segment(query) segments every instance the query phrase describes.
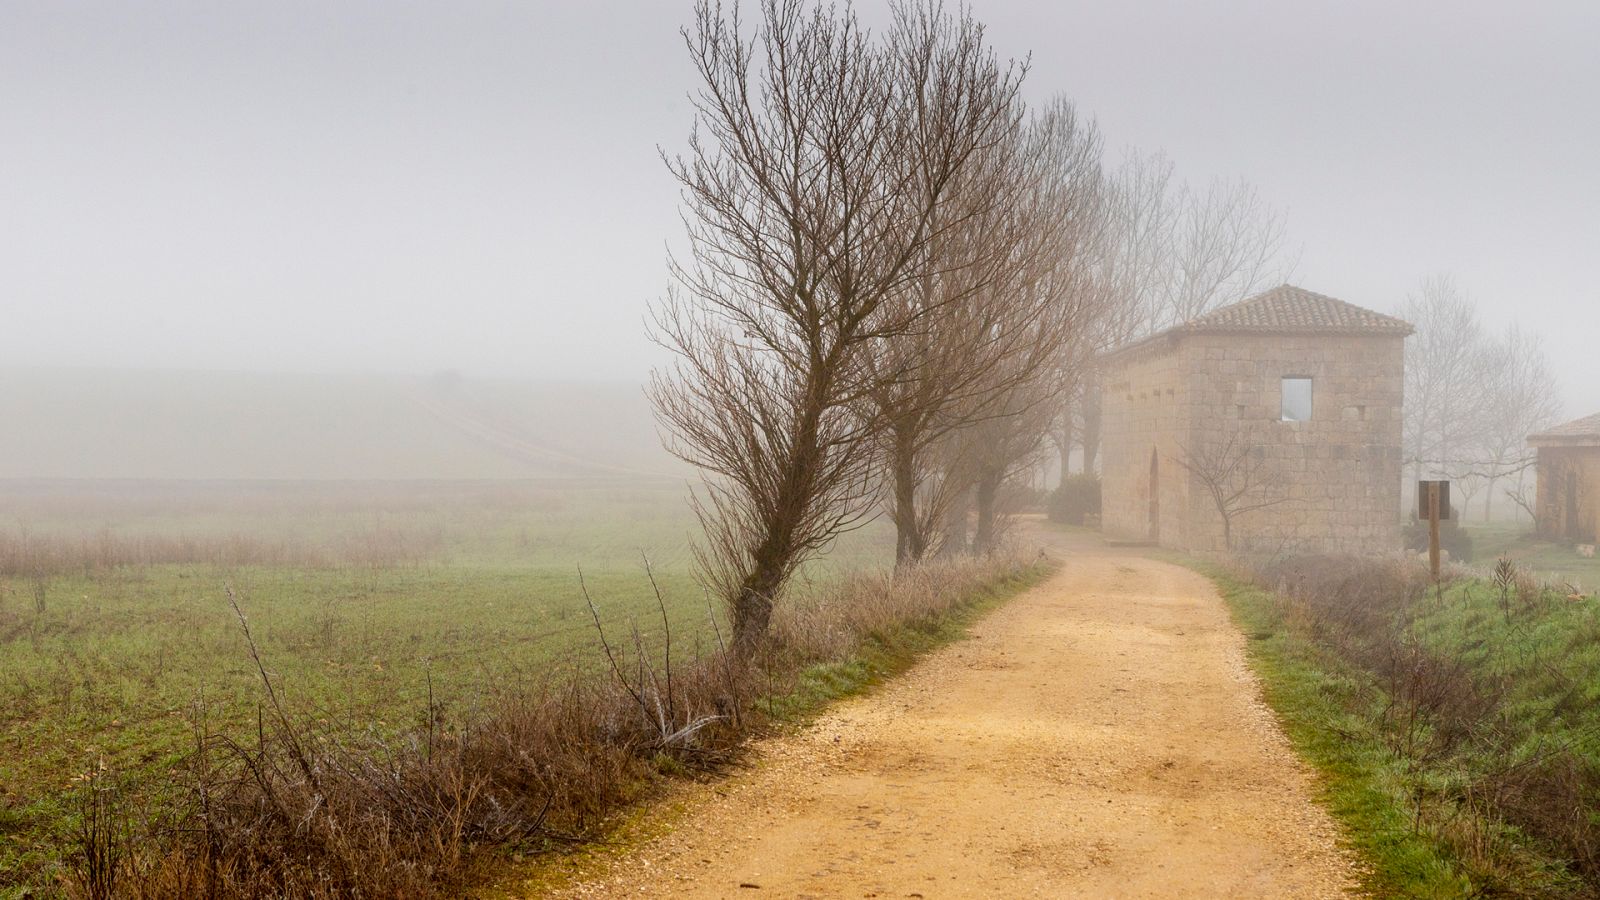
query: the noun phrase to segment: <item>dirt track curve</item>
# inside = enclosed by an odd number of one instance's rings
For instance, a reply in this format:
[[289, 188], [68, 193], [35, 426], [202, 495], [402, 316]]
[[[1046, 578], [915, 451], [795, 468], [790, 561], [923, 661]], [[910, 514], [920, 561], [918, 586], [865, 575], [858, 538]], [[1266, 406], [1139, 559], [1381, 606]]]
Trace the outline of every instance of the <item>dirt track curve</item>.
[[1311, 799], [1311, 780], [1263, 706], [1243, 656], [1243, 641], [1209, 582], [1188, 570], [1088, 543], [1051, 538], [1068, 561], [1057, 575], [981, 620], [968, 639], [938, 651], [879, 692], [842, 703], [803, 731], [763, 742], [751, 770], [697, 791], [666, 833], [606, 862], [591, 880], [555, 894], [570, 897], [1264, 897], [1340, 897], [1353, 895], [1353, 863], [1337, 846], [1337, 827]]

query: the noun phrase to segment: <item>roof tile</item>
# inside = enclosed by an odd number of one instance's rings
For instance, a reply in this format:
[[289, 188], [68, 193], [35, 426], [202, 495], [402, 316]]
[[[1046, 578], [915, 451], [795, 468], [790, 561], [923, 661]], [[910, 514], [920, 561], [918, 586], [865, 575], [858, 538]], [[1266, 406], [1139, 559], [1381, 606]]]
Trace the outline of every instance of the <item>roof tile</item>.
[[1408, 322], [1288, 284], [1284, 284], [1190, 320], [1172, 330], [1182, 332], [1241, 332], [1296, 333], [1302, 332], [1409, 335], [1415, 330]]
[[1589, 416], [1571, 421], [1531, 436], [1529, 442], [1572, 443], [1570, 442], [1586, 443], [1586, 438], [1600, 443], [1600, 412]]

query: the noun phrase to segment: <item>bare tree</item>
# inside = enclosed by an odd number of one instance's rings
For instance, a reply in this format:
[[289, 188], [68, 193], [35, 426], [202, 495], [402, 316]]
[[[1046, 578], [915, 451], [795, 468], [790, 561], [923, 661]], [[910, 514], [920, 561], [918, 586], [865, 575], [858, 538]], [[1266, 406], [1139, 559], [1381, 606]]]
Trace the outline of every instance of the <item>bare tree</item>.
[[1484, 453], [1482, 469], [1487, 488], [1484, 505], [1484, 521], [1492, 520], [1496, 487], [1502, 479], [1515, 476], [1514, 496], [1519, 496], [1525, 488], [1527, 472], [1533, 467], [1536, 457], [1527, 444], [1528, 437], [1558, 422], [1562, 412], [1557, 383], [1539, 338], [1512, 325], [1490, 350], [1491, 375], [1488, 410], [1480, 440]]
[[1005, 130], [1022, 72], [997, 61], [971, 18], [944, 16], [931, 7], [896, 7], [896, 23], [886, 43], [869, 39], [850, 10], [793, 0], [765, 0], [754, 34], [747, 34], [739, 15], [702, 1], [684, 38], [702, 85], [693, 99], [697, 121], [687, 154], [667, 161], [682, 187], [689, 253], [671, 264], [676, 286], [655, 312], [657, 338], [676, 353], [677, 364], [652, 376], [651, 395], [673, 451], [709, 475], [696, 504], [707, 537], [697, 553], [702, 577], [731, 607], [735, 654], [748, 659], [766, 636], [774, 603], [796, 567], [866, 515], [877, 494], [874, 423], [859, 413], [876, 376], [868, 361], [888, 338], [916, 329], [924, 313], [893, 302], [913, 287], [931, 248], [963, 224], [962, 216], [940, 217], [944, 197]]
[[1475, 306], [1449, 275], [1435, 275], [1424, 280], [1418, 291], [1410, 295], [1399, 313], [1417, 329], [1406, 345], [1403, 438], [1406, 461], [1412, 470], [1411, 484], [1428, 472], [1463, 477], [1461, 462], [1474, 460], [1483, 455], [1479, 442], [1486, 431], [1487, 417], [1491, 409], [1490, 392], [1485, 390], [1486, 377], [1497, 366], [1477, 318]]
[[940, 242], [928, 261], [929, 270], [904, 301], [926, 311], [919, 328], [889, 339], [872, 363], [882, 374], [871, 391], [874, 415], [882, 422], [890, 492], [889, 511], [897, 527], [897, 560], [902, 566], [921, 560], [944, 532], [940, 527], [950, 506], [967, 490], [969, 466], [950, 463], [949, 437], [957, 431], [989, 418], [1014, 416], [1011, 393], [1022, 383], [1049, 378], [1065, 357], [1062, 350], [1095, 312], [1078, 286], [1083, 235], [1093, 231], [1098, 213], [1098, 139], [1065, 100], [1056, 100], [987, 157], [975, 183], [983, 197], [962, 189], [950, 194], [950, 204], [985, 205], [987, 214], [966, 217], [966, 226]]
[[1233, 526], [1240, 518], [1254, 512], [1292, 502], [1281, 470], [1272, 464], [1259, 444], [1237, 429], [1229, 430], [1225, 439], [1181, 448], [1175, 461], [1201, 485], [1212, 502], [1222, 523], [1226, 550], [1234, 550]]
[[[1284, 281], [1294, 267], [1286, 245], [1285, 216], [1267, 204], [1252, 185], [1244, 181], [1214, 180], [1200, 189], [1176, 178], [1173, 163], [1165, 155], [1130, 152], [1110, 178], [1107, 223], [1096, 269], [1097, 289], [1106, 296], [1107, 313], [1101, 318], [1090, 344], [1103, 351], [1175, 325]], [[1081, 436], [1084, 472], [1095, 471], [1101, 422], [1098, 372], [1086, 371], [1078, 408], [1062, 414], [1078, 416], [1075, 431]]]
[[996, 548], [1003, 529], [1002, 490], [1008, 481], [1036, 466], [1045, 447], [1050, 425], [1060, 401], [1050, 378], [1018, 380], [1003, 395], [1002, 413], [980, 421], [963, 435], [963, 451], [972, 482], [972, 501], [975, 519], [971, 550], [976, 553], [988, 553]]
[[1294, 265], [1287, 257], [1284, 214], [1266, 204], [1254, 187], [1245, 181], [1214, 180], [1201, 189], [1176, 178], [1172, 161], [1163, 154], [1129, 153], [1112, 177], [1107, 251], [1102, 255], [1100, 276], [1117, 300], [1117, 313], [1105, 319], [1107, 346], [1169, 328], [1282, 281]]

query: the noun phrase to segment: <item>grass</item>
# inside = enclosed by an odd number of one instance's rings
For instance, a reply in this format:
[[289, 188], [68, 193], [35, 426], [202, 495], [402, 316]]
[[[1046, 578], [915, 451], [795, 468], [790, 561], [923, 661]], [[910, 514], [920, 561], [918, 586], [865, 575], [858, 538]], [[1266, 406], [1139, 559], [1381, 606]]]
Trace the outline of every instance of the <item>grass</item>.
[[1469, 884], [1456, 861], [1443, 849], [1416, 831], [1408, 807], [1406, 762], [1390, 750], [1372, 725], [1374, 678], [1342, 661], [1288, 623], [1280, 598], [1213, 565], [1195, 562], [1194, 567], [1215, 581], [1240, 629], [1249, 637], [1248, 654], [1267, 700], [1297, 751], [1323, 775], [1319, 799], [1345, 826], [1345, 834], [1367, 867], [1363, 875], [1364, 885], [1374, 896], [1443, 898], [1470, 896]]
[[[695, 528], [680, 485], [641, 482], [401, 484], [117, 484], [68, 487], [0, 482], [0, 533], [89, 545], [145, 536], [280, 547], [284, 565], [230, 565], [227, 561], [68, 566], [58, 574], [0, 576], [0, 898], [54, 883], [77, 820], [83, 776], [103, 766], [153, 784], [192, 747], [196, 723], [243, 735], [255, 727], [260, 683], [225, 595], [233, 587], [275, 681], [293, 707], [351, 727], [404, 730], [426, 718], [430, 694], [447, 710], [472, 707], [490, 684], [499, 688], [558, 666], [599, 667], [590, 615], [579, 591], [579, 568], [609, 630], [621, 632], [638, 619], [647, 643], [656, 639], [658, 614], [641, 558], [648, 554], [666, 599], [675, 642], [685, 652], [709, 638], [710, 612], [691, 576], [688, 537]], [[854, 534], [806, 576], [819, 584], [843, 572], [887, 565], [892, 545], [882, 528]], [[427, 553], [379, 554], [382, 564], [354, 563], [345, 551], [351, 535], [428, 547]]]
[[1215, 580], [1240, 628], [1249, 636], [1249, 654], [1265, 694], [1298, 751], [1322, 773], [1322, 797], [1367, 865], [1367, 888], [1378, 897], [1591, 897], [1600, 895], [1600, 874], [1594, 870], [1594, 837], [1600, 830], [1595, 778], [1600, 767], [1600, 600], [1567, 598], [1565, 590], [1539, 590], [1528, 577], [1505, 594], [1484, 578], [1461, 578], [1441, 594], [1393, 597], [1395, 614], [1368, 614], [1374, 599], [1355, 589], [1311, 602], [1280, 596], [1239, 574], [1205, 563], [1190, 563]]
[[1463, 527], [1473, 539], [1475, 560], [1492, 566], [1494, 560], [1502, 556], [1514, 559], [1519, 567], [1558, 582], [1566, 582], [1590, 592], [1600, 588], [1600, 557], [1587, 558], [1579, 556], [1572, 545], [1542, 540], [1534, 536], [1527, 525], [1497, 524], [1488, 525], [1467, 525]]
[[[872, 630], [842, 658], [807, 666], [780, 689], [754, 702], [776, 725], [793, 727], [805, 724], [836, 701], [868, 692], [914, 665], [926, 653], [965, 637], [971, 625], [985, 614], [1048, 578], [1054, 568], [1041, 562], [989, 583], [984, 588], [962, 594], [960, 600], [933, 613], [896, 620], [894, 624]], [[635, 804], [612, 816], [603, 842], [581, 844], [564, 853], [544, 857], [528, 864], [518, 859], [502, 873], [486, 896], [501, 898], [533, 896], [573, 884], [596, 874], [606, 861], [619, 857], [631, 848], [673, 829], [688, 809], [681, 794], [649, 793], [657, 803]]]

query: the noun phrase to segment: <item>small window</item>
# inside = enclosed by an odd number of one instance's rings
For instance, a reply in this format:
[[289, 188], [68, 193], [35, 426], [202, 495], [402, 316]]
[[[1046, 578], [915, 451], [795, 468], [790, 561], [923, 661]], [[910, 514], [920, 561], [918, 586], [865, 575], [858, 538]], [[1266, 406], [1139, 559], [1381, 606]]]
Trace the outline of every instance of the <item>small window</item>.
[[1312, 378], [1302, 376], [1287, 376], [1282, 379], [1282, 421], [1308, 422], [1312, 415]]

